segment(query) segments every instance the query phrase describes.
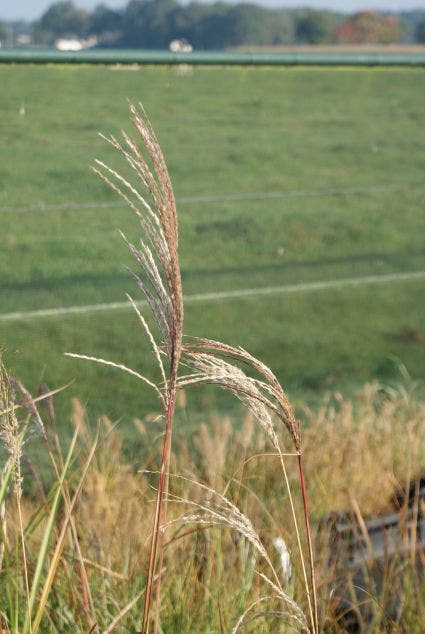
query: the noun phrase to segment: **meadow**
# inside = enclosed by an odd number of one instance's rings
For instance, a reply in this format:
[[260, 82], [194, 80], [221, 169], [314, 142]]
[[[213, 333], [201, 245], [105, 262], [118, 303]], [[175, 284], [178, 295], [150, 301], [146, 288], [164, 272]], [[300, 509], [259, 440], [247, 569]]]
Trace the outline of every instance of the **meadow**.
[[[5, 461], [0, 480], [0, 627], [7, 632], [150, 632], [226, 632], [347, 631], [345, 618], [354, 618], [361, 631], [420, 632], [424, 619], [423, 548], [416, 532], [423, 521], [418, 479], [424, 466], [423, 343], [423, 239], [420, 105], [421, 75], [415, 71], [235, 70], [1, 67], [11, 89], [4, 92], [2, 223], [3, 292], [0, 336], [7, 353], [0, 355], [0, 438]], [[125, 93], [134, 100], [145, 90], [144, 102], [159, 133], [176, 188], [180, 217], [179, 224], [161, 152], [145, 120], [133, 109], [133, 118], [150, 158], [146, 164], [130, 143], [142, 179], [155, 198], [152, 213], [143, 217], [156, 257], [141, 243], [131, 258], [116, 233], [119, 226], [135, 242], [143, 233], [132, 215], [89, 171], [83, 155], [100, 156], [126, 175], [120, 156], [95, 135], [95, 128], [117, 134], [118, 123], [129, 120], [115, 97]], [[156, 300], [149, 325], [119, 303], [134, 285], [124, 265], [134, 266], [135, 257]], [[364, 519], [377, 513], [397, 515], [393, 553], [387, 552], [387, 532], [377, 552]], [[62, 356], [65, 349], [126, 363], [153, 380], [129, 381], [117, 370]], [[349, 538], [345, 553], [335, 546], [332, 525], [342, 521], [358, 526], [354, 552]], [[76, 377], [59, 399], [45, 394], [36, 401], [16, 377], [21, 377], [35, 395], [40, 379], [53, 388]], [[187, 333], [222, 339], [232, 345], [184, 337], [177, 227], [180, 235]], [[271, 370], [238, 346], [243, 344], [271, 365], [296, 399], [299, 422]], [[209, 384], [193, 401], [190, 385]], [[248, 412], [228, 404], [235, 395]], [[228, 397], [219, 400], [213, 388], [223, 388]], [[96, 413], [105, 414], [92, 426]]]
[[[95, 156], [122, 169], [120, 162], [97, 132], [117, 134], [128, 119], [126, 98], [143, 103], [157, 132], [166, 157], [178, 201], [184, 293], [190, 295], [425, 272], [425, 217], [423, 212], [425, 152], [423, 101], [424, 75], [422, 69], [287, 69], [12, 66], [0, 66], [0, 135], [1, 292], [0, 343], [5, 348], [7, 365], [33, 389], [43, 379], [51, 388], [73, 381], [63, 400], [78, 395], [93, 413], [130, 419], [155, 409], [155, 398], [118, 372], [62, 357], [65, 350], [110, 358], [149, 373], [149, 348], [133, 314], [126, 309], [40, 318], [11, 318], [10, 313], [125, 301], [125, 291], [141, 299], [125, 267], [133, 265], [117, 228], [136, 241], [140, 231], [131, 213], [88, 168]], [[296, 399], [309, 402], [325, 389], [339, 389], [349, 393], [369, 379], [396, 381], [402, 364], [413, 380], [423, 381], [425, 278], [413, 277], [389, 282], [310, 289], [226, 299], [186, 301], [186, 331], [242, 345], [265, 360]], [[205, 391], [199, 403], [216, 405], [216, 397]]]
[[[21, 473], [25, 490], [33, 492], [17, 500], [10, 472], [17, 468], [12, 456], [4, 468], [0, 488], [0, 618], [4, 632], [30, 632], [26, 616], [26, 582], [17, 510], [21, 509], [33, 620], [33, 632], [101, 632], [105, 634], [140, 631], [145, 590], [155, 485], [162, 423], [136, 421], [132, 434], [148, 451], [148, 457], [127, 462], [121, 429], [104, 416], [98, 437], [90, 431], [90, 418], [80, 403], [74, 400], [71, 417], [76, 443], [64, 469], [57, 439], [54, 409], [41, 410], [47, 438], [54, 450], [42, 474], [40, 468], [45, 442], [32, 421], [22, 449]], [[177, 441], [171, 460], [171, 490], [168, 510], [159, 633], [232, 633], [242, 614], [251, 607], [240, 631], [261, 634], [307, 631], [288, 619], [288, 606], [277, 600], [263, 576], [271, 573], [252, 538], [248, 538], [220, 494], [241, 511], [259, 537], [286, 592], [308, 614], [288, 496], [282, 482], [278, 460], [253, 416], [248, 413], [241, 422], [205, 411], [204, 420], [189, 440]], [[395, 558], [379, 560], [378, 569], [367, 558], [359, 564], [362, 582], [354, 577], [346, 556], [336, 564], [329, 563], [328, 531], [318, 530], [321, 521], [330, 511], [354, 509], [362, 519], [391, 507], [395, 493], [400, 495], [410, 478], [423, 472], [425, 449], [425, 405], [403, 390], [386, 390], [377, 384], [368, 384], [349, 401], [337, 395], [324, 399], [316, 411], [302, 411], [308, 426], [302, 434], [314, 537], [320, 632], [347, 634], [342, 618], [348, 607], [356, 617], [361, 631], [376, 634], [383, 632], [420, 634], [423, 630], [425, 585], [421, 568], [415, 566], [415, 552], [423, 558], [423, 547], [415, 543], [416, 534], [401, 518]], [[299, 518], [302, 512], [295, 457], [284, 458]], [[46, 483], [45, 470], [52, 472], [53, 462], [65, 476], [64, 490]], [[204, 513], [216, 508], [223, 519], [219, 522], [202, 521], [202, 504]], [[27, 429], [28, 412], [20, 410], [18, 429]], [[290, 573], [281, 552], [282, 539], [290, 553]], [[177, 417], [185, 416], [185, 401], [179, 398]], [[279, 437], [286, 446], [288, 438], [279, 432]], [[29, 459], [37, 447], [37, 461]], [[343, 611], [338, 602], [345, 600]]]

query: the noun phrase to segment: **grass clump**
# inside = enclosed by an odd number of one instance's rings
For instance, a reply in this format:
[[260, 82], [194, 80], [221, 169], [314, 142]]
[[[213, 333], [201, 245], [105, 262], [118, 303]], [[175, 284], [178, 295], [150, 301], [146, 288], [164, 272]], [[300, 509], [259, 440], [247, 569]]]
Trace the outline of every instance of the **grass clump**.
[[[308, 609], [287, 493], [283, 490], [278, 468], [280, 459], [248, 412], [241, 421], [215, 418], [208, 414], [190, 444], [182, 440], [171, 455], [171, 474], [172, 492], [168, 497], [168, 520], [163, 542], [164, 552], [160, 628], [167, 632], [231, 632], [247, 608], [254, 606], [246, 616], [245, 631], [257, 632], [284, 631], [297, 621], [281, 614], [283, 601], [262, 575], [270, 576], [271, 567], [256, 545], [251, 531], [247, 536], [231, 524], [244, 521], [266, 552], [287, 596], [304, 610]], [[420, 631], [423, 620], [424, 581], [410, 550], [401, 547], [397, 560], [383, 561], [384, 583], [378, 587], [372, 574], [364, 578], [358, 591], [351, 569], [330, 567], [328, 548], [317, 529], [329, 511], [358, 509], [364, 519], [390, 504], [391, 498], [405, 487], [407, 477], [421, 474], [425, 459], [424, 402], [396, 391], [383, 391], [380, 385], [369, 384], [350, 401], [337, 394], [324, 397], [321, 408], [304, 412], [309, 424], [303, 432], [316, 558], [319, 631], [347, 632], [339, 617], [335, 596], [348, 598], [359, 611], [363, 632]], [[159, 421], [135, 421], [134, 431], [150, 449], [145, 462], [136, 466], [124, 458], [120, 428], [105, 418], [100, 421], [99, 439], [77, 502], [71, 510], [78, 537], [78, 549], [69, 521], [64, 542], [59, 541], [67, 516], [65, 497], [60, 495], [35, 596], [32, 623], [39, 611], [47, 579], [59, 542], [62, 548], [43, 610], [40, 632], [88, 631], [123, 632], [140, 630], [141, 606], [145, 592], [154, 496], [151, 488], [160, 465]], [[12, 479], [5, 481], [5, 470], [1, 486], [1, 540], [0, 575], [2, 628], [7, 632], [23, 631], [27, 608], [20, 530]], [[46, 447], [39, 433], [32, 433], [22, 447], [24, 490], [21, 503], [29, 585], [31, 590], [41, 548], [54, 507], [57, 484], [53, 471], [48, 486], [45, 474], [37, 473], [43, 489], [35, 487], [38, 464], [29, 465], [28, 452], [34, 444]], [[72, 420], [78, 430], [71, 463], [64, 484], [74, 496], [87, 461], [88, 450], [95, 442], [84, 408], [74, 400]], [[285, 458], [297, 513], [302, 513], [296, 455]], [[284, 569], [282, 553], [275, 544], [282, 538], [289, 552], [292, 570]], [[52, 442], [53, 431], [50, 423], [45, 427]], [[21, 430], [28, 416], [18, 416]], [[412, 540], [406, 531], [401, 540]]]
[[[113, 136], [106, 139], [126, 161], [133, 178], [124, 176], [100, 160], [96, 160], [94, 171], [117, 192], [134, 212], [139, 220], [143, 235], [137, 247], [123, 236], [140, 270], [133, 275], [151, 310], [155, 328], [153, 332], [134, 301], [129, 298], [146, 333], [153, 350], [161, 379], [158, 384], [122, 364], [84, 355], [68, 353], [68, 355], [115, 367], [135, 376], [154, 389], [160, 401], [164, 423], [164, 434], [151, 539], [142, 624], [142, 634], [148, 634], [152, 618], [154, 632], [158, 631], [160, 617], [162, 573], [164, 558], [162, 543], [164, 528], [167, 524], [168, 491], [173, 427], [177, 388], [203, 383], [217, 385], [238, 397], [251, 412], [279, 456], [284, 485], [289, 493], [290, 510], [293, 519], [309, 610], [310, 624], [313, 632], [318, 632], [316, 588], [310, 526], [301, 447], [300, 426], [293, 413], [283, 389], [270, 369], [243, 349], [208, 339], [196, 338], [183, 339], [183, 299], [178, 249], [178, 225], [175, 198], [162, 152], [154, 132], [142, 108], [138, 109], [130, 103], [132, 121], [144, 149], [123, 130], [123, 145]], [[199, 506], [203, 513], [189, 516], [203, 524], [223, 524], [239, 532], [253, 544], [264, 559], [271, 565], [270, 560], [248, 519], [231, 503], [217, 491], [221, 503], [216, 508]], [[282, 424], [288, 433], [298, 460], [310, 572], [310, 581], [308, 578], [299, 524], [293, 501], [281, 447], [273, 418]], [[295, 618], [301, 625], [306, 627], [305, 617], [296, 604], [286, 595], [272, 566], [274, 580], [265, 577], [285, 603], [299, 611]], [[139, 192], [140, 183], [144, 188], [150, 200]], [[155, 615], [151, 615], [155, 594]], [[182, 375], [181, 367], [190, 371]]]

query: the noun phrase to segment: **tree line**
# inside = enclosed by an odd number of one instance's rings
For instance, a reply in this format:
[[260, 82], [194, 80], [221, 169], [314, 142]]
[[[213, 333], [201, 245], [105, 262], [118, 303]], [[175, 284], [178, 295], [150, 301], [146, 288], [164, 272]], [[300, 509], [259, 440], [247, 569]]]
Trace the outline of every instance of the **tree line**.
[[[74, 36], [81, 39], [95, 36], [99, 46], [107, 46], [150, 49], [165, 49], [173, 39], [185, 39], [196, 49], [221, 49], [243, 46], [271, 46], [297, 44], [360, 43], [379, 43], [386, 44], [403, 41], [425, 42], [425, 11], [396, 14], [387, 14], [371, 11], [365, 11], [351, 15], [328, 11], [307, 9], [271, 9], [247, 3], [229, 4], [222, 1], [209, 4], [194, 2], [184, 6], [175, 0], [131, 0], [121, 12], [100, 4], [91, 12], [78, 8], [71, 1], [65, 0], [51, 5], [38, 21], [28, 25], [32, 44], [52, 46], [57, 38]], [[0, 39], [8, 26], [0, 23]]]

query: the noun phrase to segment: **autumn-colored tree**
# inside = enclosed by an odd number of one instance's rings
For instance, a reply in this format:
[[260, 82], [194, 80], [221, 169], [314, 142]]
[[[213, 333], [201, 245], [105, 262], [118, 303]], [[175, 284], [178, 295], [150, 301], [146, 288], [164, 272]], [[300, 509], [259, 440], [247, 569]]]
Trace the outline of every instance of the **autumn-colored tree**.
[[340, 43], [360, 44], [363, 43], [379, 43], [386, 44], [398, 41], [401, 36], [401, 27], [400, 22], [395, 16], [385, 15], [372, 11], [362, 11], [351, 16], [342, 24], [336, 28], [334, 33], [336, 41]]

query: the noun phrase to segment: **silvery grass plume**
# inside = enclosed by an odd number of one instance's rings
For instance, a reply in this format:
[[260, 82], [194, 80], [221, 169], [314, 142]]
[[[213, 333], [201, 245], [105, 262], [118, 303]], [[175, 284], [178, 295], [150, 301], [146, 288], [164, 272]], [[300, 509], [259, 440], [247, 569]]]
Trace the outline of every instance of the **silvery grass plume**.
[[[231, 392], [249, 408], [279, 454], [281, 450], [272, 415], [276, 417], [288, 431], [297, 454], [301, 452], [300, 424], [296, 419], [288, 400], [280, 384], [270, 369], [264, 364], [241, 347], [235, 347], [212, 340], [201, 338], [187, 338], [183, 348], [183, 361], [193, 370], [190, 374], [180, 377], [178, 383], [180, 387], [187, 386], [198, 383], [205, 383], [214, 384]], [[249, 376], [243, 369], [250, 369], [256, 373], [258, 378]]]
[[[132, 369], [115, 362], [83, 355], [69, 354], [75, 357], [90, 360], [117, 368], [129, 373], [146, 383], [155, 390], [162, 404], [165, 420], [165, 429], [158, 489], [153, 524], [142, 628], [143, 633], [148, 632], [153, 595], [153, 586], [157, 568], [157, 610], [159, 605], [162, 560], [158, 563], [158, 551], [161, 539], [161, 524], [166, 521], [166, 498], [171, 447], [172, 427], [176, 398], [177, 376], [182, 344], [183, 312], [182, 290], [178, 251], [178, 233], [176, 203], [166, 164], [158, 141], [142, 106], [137, 107], [130, 103], [131, 119], [144, 149], [123, 130], [121, 141], [112, 136], [103, 137], [125, 160], [134, 176], [132, 180], [126, 178], [100, 160], [96, 160], [93, 169], [96, 174], [121, 196], [137, 216], [144, 236], [136, 246], [122, 234], [127, 245], [139, 267], [139, 271], [132, 273], [152, 312], [159, 334], [159, 340], [157, 340], [133, 300], [129, 299], [148, 337], [162, 376], [162, 383], [159, 387], [151, 380]], [[141, 184], [147, 195], [142, 195], [139, 190]]]
[[[218, 526], [232, 530], [247, 540], [267, 565], [272, 578], [262, 573], [257, 573], [273, 592], [270, 596], [259, 598], [249, 606], [240, 617], [232, 630], [232, 634], [238, 631], [249, 614], [259, 603], [276, 599], [286, 606], [277, 613], [273, 611], [273, 616], [279, 616], [294, 622], [302, 630], [308, 632], [306, 617], [299, 606], [283, 589], [279, 576], [265, 547], [250, 520], [244, 513], [224, 495], [210, 487], [182, 476], [176, 476], [201, 489], [207, 498], [199, 502], [175, 496], [169, 495], [171, 501], [184, 505], [192, 510], [185, 513], [182, 517], [168, 522], [164, 529], [178, 523], [184, 525]], [[257, 616], [270, 616], [270, 612], [264, 612]]]
[[[298, 545], [313, 632], [318, 632], [317, 602], [314, 565], [309, 514], [302, 458], [300, 424], [296, 419], [287, 397], [277, 378], [267, 366], [242, 348], [203, 338], [188, 338], [184, 344], [182, 352], [182, 362], [191, 369], [190, 373], [179, 378], [178, 386], [183, 387], [199, 383], [214, 384], [232, 393], [248, 407], [271, 442], [279, 457], [288, 494]], [[301, 540], [299, 526], [279, 439], [274, 422], [276, 418], [287, 431], [291, 439], [298, 461], [304, 512], [304, 516], [310, 571], [310, 583], [308, 582], [307, 573]]]
[[[175, 198], [163, 155], [156, 137], [143, 109], [130, 104], [132, 120], [143, 146], [143, 151], [134, 139], [124, 132], [120, 141], [113, 136], [103, 137], [126, 161], [134, 178], [129, 180], [100, 160], [96, 160], [93, 169], [112, 189], [118, 193], [137, 215], [144, 237], [137, 246], [122, 236], [139, 266], [139, 271], [132, 274], [148, 303], [156, 323], [159, 335], [157, 340], [133, 300], [129, 298], [149, 339], [161, 373], [163, 383], [159, 385], [140, 373], [119, 363], [85, 355], [69, 354], [74, 357], [95, 361], [128, 372], [154, 389], [163, 406], [165, 421], [165, 430], [152, 534], [142, 628], [142, 634], [148, 633], [153, 595], [154, 578], [156, 580], [156, 615], [154, 623], [155, 633], [158, 626], [163, 548], [159, 559], [158, 552], [162, 538], [161, 525], [165, 525], [172, 429], [177, 387], [200, 383], [213, 383], [233, 393], [250, 409], [265, 432], [279, 455], [289, 496], [298, 542], [313, 630], [316, 632], [314, 576], [305, 487], [302, 468], [300, 430], [287, 398], [275, 376], [267, 367], [244, 350], [206, 339], [188, 339], [183, 347], [182, 341], [183, 325], [183, 308], [181, 278], [178, 254], [178, 231]], [[298, 457], [309, 547], [312, 581], [313, 607], [305, 567], [297, 520], [278, 436], [274, 424], [274, 418], [278, 419], [288, 431]], [[190, 368], [190, 373], [178, 378], [178, 370], [182, 354], [184, 365]], [[255, 373], [253, 378], [243, 371], [244, 367]], [[146, 193], [146, 197], [139, 192], [140, 183]]]

